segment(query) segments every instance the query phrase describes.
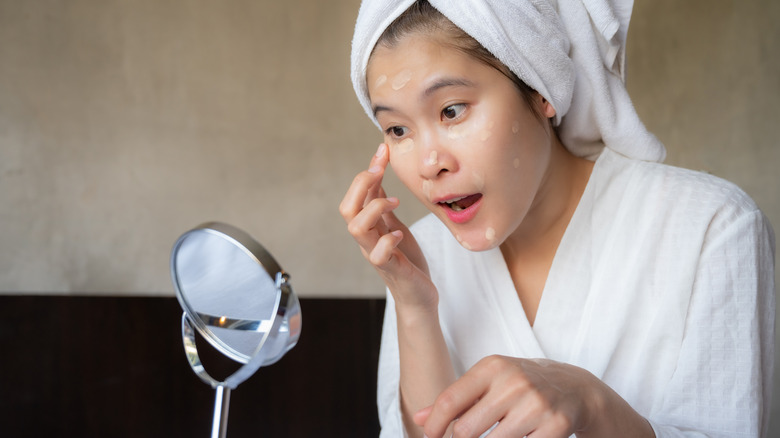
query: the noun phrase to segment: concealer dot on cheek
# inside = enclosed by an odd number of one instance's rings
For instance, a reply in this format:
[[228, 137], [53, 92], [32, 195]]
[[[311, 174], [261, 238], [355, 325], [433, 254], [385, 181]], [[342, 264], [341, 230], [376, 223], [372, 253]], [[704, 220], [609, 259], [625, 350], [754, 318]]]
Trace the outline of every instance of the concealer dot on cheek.
[[482, 130], [480, 134], [480, 140], [484, 142], [485, 141], [492, 136], [492, 129], [496, 122], [492, 121], [488, 124], [487, 128]]
[[375, 82], [375, 88], [378, 88], [385, 84], [387, 80], [387, 76], [386, 75], [382, 75], [378, 77]]
[[450, 127], [449, 125], [447, 135], [450, 140], [456, 140], [465, 138], [467, 135], [467, 130], [465, 126], [461, 125], [455, 125]]
[[515, 135], [516, 134], [519, 132], [520, 128], [520, 123], [519, 121], [515, 121], [512, 125], [512, 131]]
[[486, 240], [490, 241], [491, 242], [495, 240], [496, 236], [496, 231], [492, 227], [488, 227], [486, 230], [485, 235]]
[[412, 76], [412, 71], [408, 69], [402, 71], [393, 79], [392, 86], [393, 90], [399, 90], [405, 86], [408, 83]]
[[481, 192], [484, 187], [484, 176], [480, 173], [476, 171], [472, 171], [473, 182], [477, 190]]
[[422, 183], [422, 191], [424, 195], [425, 195], [427, 199], [431, 200], [432, 181], [428, 180], [424, 180]]
[[517, 169], [520, 167], [521, 162], [519, 158], [515, 158], [513, 161], [513, 166], [516, 170]]
[[425, 164], [430, 166], [434, 166], [438, 164], [438, 158], [437, 151], [433, 150], [425, 161]]
[[394, 152], [397, 154], [405, 154], [411, 151], [414, 147], [414, 142], [411, 138], [407, 138], [398, 143], [393, 146]]

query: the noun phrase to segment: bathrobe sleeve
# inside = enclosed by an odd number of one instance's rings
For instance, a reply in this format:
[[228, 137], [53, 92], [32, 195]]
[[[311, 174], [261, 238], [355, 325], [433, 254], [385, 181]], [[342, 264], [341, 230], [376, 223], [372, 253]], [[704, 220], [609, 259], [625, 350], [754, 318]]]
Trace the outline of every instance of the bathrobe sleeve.
[[648, 418], [658, 438], [677, 437], [757, 437], [766, 435], [768, 426], [774, 354], [774, 235], [762, 212], [754, 209], [740, 213], [723, 214], [713, 219], [702, 248], [676, 368], [659, 403]]
[[377, 387], [377, 396], [378, 412], [381, 429], [380, 438], [394, 438], [407, 437], [401, 413], [399, 387], [400, 383], [399, 354], [396, 317], [394, 301], [388, 289], [387, 295], [379, 357]]

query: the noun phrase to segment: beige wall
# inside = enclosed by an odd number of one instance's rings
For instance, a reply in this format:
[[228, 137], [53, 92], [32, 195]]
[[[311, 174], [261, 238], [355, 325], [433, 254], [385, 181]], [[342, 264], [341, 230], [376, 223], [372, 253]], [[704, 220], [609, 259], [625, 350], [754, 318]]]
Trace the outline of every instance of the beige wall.
[[173, 294], [168, 271], [169, 250], [180, 233], [206, 220], [222, 220], [246, 229], [266, 245], [293, 276], [294, 284], [301, 295], [353, 296], [362, 294], [381, 295], [381, 286], [350, 241], [336, 207], [352, 176], [371, 155], [379, 138], [355, 100], [348, 77], [349, 43], [359, 1], [211, 1], [99, 0], [28, 1], [0, 0], [0, 255], [0, 290], [4, 292], [46, 293]]
[[[205, 220], [222, 220], [246, 229], [267, 246], [293, 275], [294, 285], [302, 296], [382, 296], [382, 287], [346, 232], [336, 207], [353, 174], [363, 168], [381, 138], [355, 100], [348, 77], [349, 46], [359, 1], [152, 1], [108, 0], [28, 1], [0, 0], [0, 285], [2, 293], [172, 294], [167, 264], [170, 247], [179, 234]], [[646, 123], [668, 146], [670, 163], [708, 171], [736, 182], [751, 194], [777, 225], [780, 221], [778, 128], [779, 65], [778, 2], [644, 0], [637, 3], [629, 37], [629, 88]], [[402, 193], [402, 216], [410, 222], [424, 213], [393, 179], [390, 191]]]
[[[359, 0], [321, 1], [91, 0], [31, 1], [0, 0], [0, 293], [172, 294], [168, 271], [168, 251], [179, 234], [205, 220], [222, 220], [246, 229], [268, 247], [292, 274], [295, 287], [302, 296], [382, 296], [382, 287], [346, 232], [336, 206], [354, 174], [365, 166], [381, 137], [356, 103], [348, 78], [349, 43]], [[707, 171], [734, 181], [752, 196], [780, 229], [780, 147], [780, 26], [780, 2], [769, 0], [639, 0], [636, 5], [628, 44], [628, 85], [642, 118], [668, 147], [670, 163]], [[388, 191], [402, 194], [402, 218], [411, 221], [423, 214], [394, 179]]]

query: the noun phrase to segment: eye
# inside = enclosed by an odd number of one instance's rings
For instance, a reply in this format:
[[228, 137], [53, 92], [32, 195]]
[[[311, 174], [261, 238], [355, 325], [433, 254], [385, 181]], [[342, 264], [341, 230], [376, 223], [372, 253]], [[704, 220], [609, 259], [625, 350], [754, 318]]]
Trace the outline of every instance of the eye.
[[386, 135], [393, 136], [391, 137], [399, 138], [405, 136], [408, 132], [408, 128], [400, 126], [392, 126], [385, 130]]
[[455, 104], [448, 106], [442, 110], [441, 114], [443, 119], [453, 120], [458, 118], [463, 112], [466, 108], [466, 104]]

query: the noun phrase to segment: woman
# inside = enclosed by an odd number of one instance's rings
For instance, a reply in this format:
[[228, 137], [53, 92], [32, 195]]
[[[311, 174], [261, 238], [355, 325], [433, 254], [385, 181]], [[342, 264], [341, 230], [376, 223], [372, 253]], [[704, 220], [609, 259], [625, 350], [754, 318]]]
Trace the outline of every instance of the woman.
[[[380, 362], [378, 397], [383, 436], [477, 436], [489, 431], [492, 436], [760, 436], [767, 428], [771, 387], [774, 322], [773, 272], [774, 238], [765, 217], [742, 191], [721, 179], [655, 163], [663, 159], [663, 146], [642, 127], [621, 81], [623, 48], [630, 10], [598, 1], [559, 1], [556, 8], [543, 1], [395, 2], [377, 0], [362, 3], [353, 42], [352, 73], [356, 91], [368, 114], [384, 132], [385, 139], [366, 170], [355, 178], [339, 208], [349, 230], [389, 288]], [[399, 200], [385, 195], [380, 182], [388, 164], [431, 214], [409, 229], [392, 214]]]

